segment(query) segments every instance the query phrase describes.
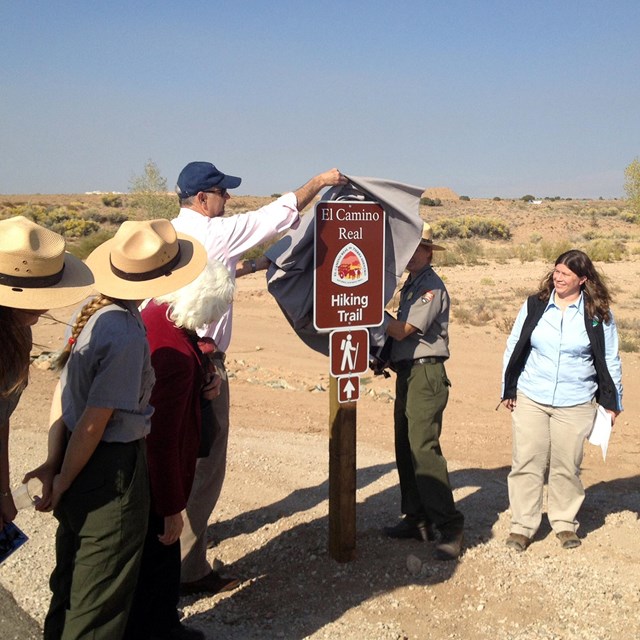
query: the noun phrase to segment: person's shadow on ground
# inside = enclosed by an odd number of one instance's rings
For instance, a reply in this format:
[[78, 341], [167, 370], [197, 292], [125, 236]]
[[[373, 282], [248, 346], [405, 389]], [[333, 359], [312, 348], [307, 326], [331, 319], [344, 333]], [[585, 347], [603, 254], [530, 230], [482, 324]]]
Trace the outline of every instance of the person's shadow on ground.
[[[356, 557], [352, 562], [338, 563], [328, 555], [328, 515], [288, 528], [285, 524], [281, 533], [233, 564], [233, 572], [251, 580], [239, 590], [219, 601], [210, 610], [188, 618], [213, 638], [248, 638], [281, 637], [289, 639], [302, 639], [338, 619], [350, 609], [381, 593], [391, 593], [397, 588], [409, 585], [427, 586], [446, 581], [456, 570], [458, 562], [439, 562], [432, 558], [433, 544], [410, 540], [391, 540], [382, 533], [382, 527], [396, 523], [399, 517], [399, 487], [393, 486], [370, 495], [357, 504], [356, 527]], [[465, 515], [466, 550], [491, 538], [493, 525], [508, 506], [506, 479], [508, 467], [496, 469], [467, 469], [451, 472], [451, 484], [462, 497], [457, 499], [457, 506]], [[284, 499], [260, 509], [250, 511], [214, 525], [212, 532], [224, 540], [258, 532], [263, 527], [277, 527], [280, 520], [318, 505], [328, 497], [328, 480], [316, 486], [296, 490]], [[357, 493], [389, 473], [396, 473], [394, 463], [387, 463], [359, 469], [357, 473]], [[415, 576], [407, 570], [407, 558], [412, 554], [423, 564]]]

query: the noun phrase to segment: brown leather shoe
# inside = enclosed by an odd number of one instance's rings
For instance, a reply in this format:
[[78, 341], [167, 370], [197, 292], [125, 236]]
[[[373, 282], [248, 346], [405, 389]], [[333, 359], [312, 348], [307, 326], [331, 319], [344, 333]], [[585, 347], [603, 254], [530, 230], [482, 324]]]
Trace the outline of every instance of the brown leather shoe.
[[556, 536], [560, 542], [563, 549], [572, 549], [581, 546], [581, 541], [575, 532], [568, 530], [566, 531], [562, 531], [556, 534]]
[[212, 571], [201, 579], [191, 582], [184, 582], [180, 584], [180, 595], [182, 596], [203, 593], [210, 595], [214, 595], [232, 590], [238, 587], [241, 581], [238, 578], [229, 576], [222, 576], [216, 571]]
[[511, 533], [507, 539], [505, 544], [509, 548], [515, 551], [519, 552], [523, 552], [531, 545], [532, 539], [522, 534], [515, 533]]

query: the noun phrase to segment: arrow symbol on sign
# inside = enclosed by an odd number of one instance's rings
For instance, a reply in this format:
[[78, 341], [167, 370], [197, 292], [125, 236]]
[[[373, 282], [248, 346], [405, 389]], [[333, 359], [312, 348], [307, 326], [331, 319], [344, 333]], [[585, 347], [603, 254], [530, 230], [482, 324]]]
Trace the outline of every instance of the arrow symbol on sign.
[[348, 400], [350, 400], [352, 396], [356, 389], [351, 380], [349, 378], [346, 383], [344, 387], [344, 392]]

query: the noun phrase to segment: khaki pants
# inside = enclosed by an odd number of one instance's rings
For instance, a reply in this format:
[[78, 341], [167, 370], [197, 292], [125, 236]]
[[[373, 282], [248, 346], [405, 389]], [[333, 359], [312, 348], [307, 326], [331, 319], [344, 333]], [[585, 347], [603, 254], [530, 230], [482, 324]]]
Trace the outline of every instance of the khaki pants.
[[211, 566], [207, 560], [207, 525], [220, 495], [225, 476], [229, 427], [229, 383], [223, 362], [216, 362], [217, 373], [222, 377], [221, 394], [211, 401], [214, 419], [212, 445], [208, 456], [198, 459], [193, 483], [184, 515], [184, 527], [180, 538], [182, 562], [181, 567], [181, 582], [191, 582], [201, 579], [211, 571]]
[[556, 407], [539, 404], [519, 392], [515, 409], [512, 414], [512, 469], [508, 478], [509, 497], [512, 517], [511, 532], [533, 537], [539, 528], [543, 507], [543, 490], [546, 471], [549, 467], [548, 488], [548, 517], [554, 532], [576, 531], [578, 527], [577, 514], [584, 499], [584, 491], [580, 478], [580, 466], [583, 458], [584, 442], [592, 427], [597, 406], [594, 401], [570, 407]]

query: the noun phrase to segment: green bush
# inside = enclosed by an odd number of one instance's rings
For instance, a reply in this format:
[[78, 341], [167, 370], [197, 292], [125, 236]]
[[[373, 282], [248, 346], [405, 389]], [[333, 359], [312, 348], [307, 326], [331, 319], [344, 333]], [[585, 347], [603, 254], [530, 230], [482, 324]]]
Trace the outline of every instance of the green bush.
[[441, 199], [438, 198], [432, 199], [428, 197], [422, 197], [420, 200], [420, 204], [424, 206], [441, 206], [442, 204]]
[[556, 242], [546, 241], [541, 242], [540, 247], [540, 251], [543, 259], [549, 263], [554, 263], [557, 257], [563, 253], [573, 248], [570, 242], [566, 240], [561, 240]]
[[132, 208], [138, 209], [143, 219], [155, 219], [160, 218], [171, 219], [177, 216], [180, 208], [178, 200], [176, 196], [156, 193], [138, 193], [130, 195], [129, 203]]
[[529, 194], [522, 196], [521, 200], [526, 202], [530, 202], [536, 199], [535, 196]]
[[101, 199], [103, 204], [107, 207], [119, 208], [123, 206], [123, 200], [121, 195], [113, 193], [103, 195]]
[[585, 253], [594, 261], [605, 262], [612, 262], [621, 260], [627, 251], [625, 247], [622, 243], [608, 239], [601, 238], [590, 241], [584, 249]]
[[465, 195], [463, 195], [459, 197], [460, 202], [461, 201], [470, 201], [470, 197]]
[[511, 232], [507, 224], [502, 220], [495, 218], [487, 218], [479, 216], [466, 216], [461, 218], [447, 219], [441, 220], [433, 224], [434, 234], [435, 238], [456, 238], [465, 239], [473, 237], [477, 237], [498, 240], [508, 240], [511, 236]]
[[484, 251], [482, 246], [476, 239], [463, 239], [446, 246], [447, 251], [441, 252], [434, 252], [434, 262], [439, 265], [448, 266], [452, 266], [464, 264], [467, 265], [475, 265], [483, 263]]
[[105, 231], [101, 231], [85, 238], [76, 244], [68, 247], [69, 252], [81, 259], [85, 259], [92, 251], [104, 242], [113, 237], [115, 230], [113, 232]]
[[630, 210], [624, 209], [620, 214], [620, 218], [624, 221], [632, 224], [636, 224], [640, 223], [640, 214], [636, 214]]
[[79, 218], [67, 219], [51, 225], [52, 230], [66, 237], [73, 238], [84, 237], [95, 233], [100, 230], [100, 226], [95, 222], [86, 220]]

